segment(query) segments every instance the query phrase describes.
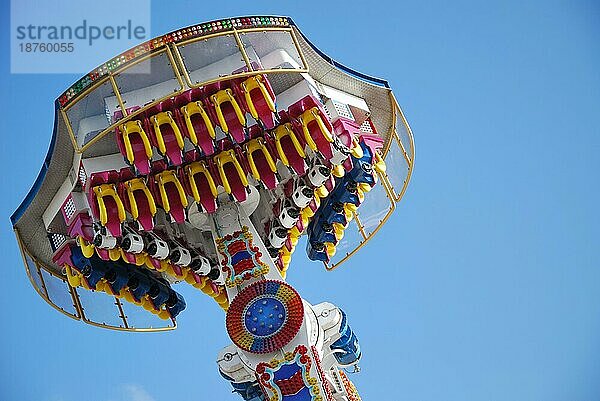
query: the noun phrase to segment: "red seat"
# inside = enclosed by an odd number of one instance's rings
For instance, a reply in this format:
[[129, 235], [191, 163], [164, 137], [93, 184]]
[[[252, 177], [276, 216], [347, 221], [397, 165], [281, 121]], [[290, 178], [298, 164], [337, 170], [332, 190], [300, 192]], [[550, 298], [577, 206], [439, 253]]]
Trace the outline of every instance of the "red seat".
[[232, 148], [231, 150], [224, 151], [215, 156], [215, 160], [219, 174], [221, 182], [227, 193], [231, 194], [237, 202], [241, 202], [245, 201], [247, 197], [246, 187], [249, 185], [247, 178], [247, 173], [242, 166], [245, 162], [244, 160], [239, 158], [241, 153], [237, 154]]
[[[148, 137], [141, 121], [137, 120], [133, 120], [115, 128], [116, 141], [120, 151], [127, 163], [134, 166], [139, 173], [145, 175], [149, 173], [150, 169], [150, 162], [152, 155], [152, 150], [150, 145], [150, 141]], [[125, 144], [125, 136], [127, 137], [127, 141], [130, 145], [132, 154], [128, 154], [127, 147]]]
[[215, 135], [214, 126], [214, 122], [211, 120], [206, 108], [205, 104], [200, 101], [196, 101], [194, 102], [190, 102], [181, 107], [181, 111], [178, 113], [183, 121], [182, 126], [185, 130], [188, 137], [194, 145], [199, 147], [206, 156], [214, 154], [214, 139]]
[[[115, 170], [92, 173], [89, 180], [89, 188], [87, 192], [90, 206], [95, 220], [102, 222], [111, 235], [117, 237], [121, 237], [121, 224], [125, 219], [123, 205], [117, 190], [116, 184], [119, 180], [119, 173]], [[103, 216], [100, 209], [100, 204], [102, 204], [105, 211], [105, 221], [101, 221]]]
[[183, 188], [174, 171], [170, 170], [165, 170], [165, 171], [158, 173], [154, 176], [153, 194], [158, 204], [162, 206], [166, 213], [170, 215], [173, 220], [178, 223], [184, 223], [186, 216], [186, 208], [188, 204], [187, 197]]
[[[245, 111], [234, 96], [232, 89], [223, 86], [224, 88], [215, 92], [208, 92], [214, 88], [214, 86], [205, 88], [205, 94], [212, 93], [207, 98], [212, 106], [213, 113], [213, 120], [218, 124], [222, 131], [230, 136], [238, 143], [243, 143], [245, 140], [245, 125], [246, 127]], [[208, 105], [208, 102], [203, 103]]]
[[274, 130], [275, 136], [275, 146], [277, 150], [278, 157], [283, 163], [285, 165], [291, 168], [297, 175], [304, 175], [306, 172], [307, 166], [304, 159], [305, 155], [303, 148], [304, 147], [298, 136], [294, 131], [292, 126], [289, 122], [285, 124], [280, 125]]
[[[333, 128], [320, 102], [316, 100], [313, 96], [307, 95], [289, 107], [288, 112], [292, 118], [296, 120], [295, 125], [298, 131], [303, 133], [302, 137], [310, 144], [311, 138], [316, 146], [316, 150], [320, 151], [327, 160], [331, 159], [333, 155], [331, 147], [331, 141], [326, 138], [331, 139]], [[306, 126], [309, 138], [306, 138], [307, 134], [303, 131]], [[322, 127], [318, 122], [323, 122]]]
[[151, 231], [154, 227], [154, 216], [156, 213], [156, 208], [155, 201], [143, 178], [134, 178], [120, 184], [120, 194], [126, 209], [139, 224], [140, 229], [147, 231]]
[[251, 171], [255, 179], [262, 181], [265, 186], [269, 189], [274, 189], [277, 184], [275, 159], [268, 146], [263, 139], [259, 137], [251, 140], [244, 145], [247, 162], [247, 169]]
[[244, 104], [245, 110], [251, 114], [254, 119], [260, 121], [265, 129], [269, 130], [274, 128], [276, 124], [275, 115], [276, 111], [275, 104], [275, 95], [268, 79], [263, 75], [257, 75], [248, 78], [235, 86], [237, 98]]
[[[167, 157], [171, 164], [176, 166], [181, 164], [183, 161], [183, 157], [182, 153], [184, 146], [183, 137], [172, 112], [168, 109], [167, 111], [163, 111], [150, 117], [150, 125], [153, 135], [156, 147], [163, 156]], [[171, 104], [172, 102], [167, 103]]]
[[204, 162], [196, 162], [186, 165], [180, 172], [180, 178], [185, 184], [186, 188], [186, 192], [192, 196], [196, 202], [201, 204], [204, 210], [209, 213], [215, 212], [217, 207], [216, 200], [217, 192], [215, 180], [209, 169]]

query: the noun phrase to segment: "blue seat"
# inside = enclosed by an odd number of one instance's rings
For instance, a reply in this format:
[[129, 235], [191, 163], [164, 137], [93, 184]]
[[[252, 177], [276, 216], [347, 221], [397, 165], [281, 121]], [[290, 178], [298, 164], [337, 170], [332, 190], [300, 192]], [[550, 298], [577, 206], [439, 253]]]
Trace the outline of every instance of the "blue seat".
[[166, 303], [167, 308], [174, 319], [181, 311], [183, 311], [186, 307], [186, 303], [182, 295], [174, 291], [171, 291], [170, 295]]
[[118, 294], [127, 284], [129, 280], [129, 274], [126, 267], [122, 264], [118, 262], [114, 262], [110, 268], [107, 271], [104, 276], [108, 283], [111, 289], [114, 294]]
[[326, 249], [323, 243], [314, 243], [310, 242], [310, 237], [308, 242], [307, 240], [307, 254], [310, 260], [328, 262], [329, 258], [327, 254]]
[[157, 309], [163, 305], [169, 298], [171, 291], [169, 287], [158, 281], [154, 280], [155, 281], [150, 287], [147, 294], [148, 294], [154, 305]]
[[152, 285], [153, 281], [148, 275], [143, 273], [140, 271], [130, 276], [128, 283], [128, 286], [135, 300], [139, 302], [147, 293]]
[[353, 166], [352, 170], [346, 174], [346, 176], [356, 182], [361, 183], [367, 183], [371, 185], [371, 186], [375, 184], [375, 180], [372, 169], [373, 160], [373, 156], [369, 147], [365, 143], [361, 141], [360, 145], [363, 151], [363, 157], [359, 158], [352, 156]]

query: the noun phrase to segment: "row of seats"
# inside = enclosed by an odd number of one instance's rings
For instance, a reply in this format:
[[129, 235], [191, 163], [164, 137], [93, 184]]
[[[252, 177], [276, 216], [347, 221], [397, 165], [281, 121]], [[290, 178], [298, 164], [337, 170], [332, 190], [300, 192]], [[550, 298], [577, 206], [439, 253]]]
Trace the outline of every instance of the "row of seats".
[[308, 235], [307, 252], [310, 259], [328, 262], [335, 253], [337, 244], [343, 236], [344, 231], [352, 217], [352, 212], [358, 208], [364, 199], [364, 193], [369, 191], [376, 184], [376, 175], [373, 171], [374, 164], [379, 163], [377, 168], [381, 168], [383, 162], [377, 159], [377, 146], [381, 147], [382, 141], [376, 137], [369, 138], [365, 136], [360, 138], [360, 144], [362, 151], [362, 158], [352, 156], [352, 169], [342, 178], [338, 180], [334, 189], [324, 202], [314, 219], [310, 223], [307, 230]]
[[342, 315], [342, 319], [339, 331], [340, 335], [340, 338], [330, 345], [330, 349], [334, 351], [334, 355], [339, 364], [345, 366], [353, 364], [359, 360], [361, 356], [360, 346], [356, 335], [348, 324], [346, 315], [344, 311], [340, 309]]
[[272, 205], [273, 217], [265, 226], [265, 230], [268, 234], [266, 241], [267, 248], [271, 256], [275, 259], [280, 271], [284, 277], [299, 238], [320, 206], [320, 199], [325, 197], [333, 189], [335, 182], [331, 167], [327, 167], [315, 158], [310, 161], [310, 169], [304, 177], [298, 177], [287, 182], [283, 188], [283, 193], [281, 198]]
[[[155, 142], [161, 150], [163, 143], [176, 143], [182, 147], [176, 149], [177, 158], [165, 157], [170, 165], [180, 165], [185, 161], [198, 160], [211, 155], [216, 151], [223, 151], [235, 148], [248, 154], [249, 171], [256, 178], [261, 179], [270, 190], [275, 186], [275, 160], [279, 160], [300, 176], [306, 172], [305, 156], [307, 147], [322, 154], [325, 159], [335, 165], [341, 164], [346, 158], [347, 149], [357, 148], [354, 137], [358, 130], [349, 130], [348, 125], [338, 122], [333, 126], [330, 122], [320, 102], [308, 95], [289, 107], [287, 111], [282, 110], [278, 114], [279, 125], [254, 125], [245, 130], [243, 137], [232, 137], [221, 140], [209, 150], [198, 148], [183, 155], [183, 138], [180, 132], [191, 132], [191, 128], [179, 128], [172, 111], [162, 112], [150, 116], [142, 121], [154, 121], [157, 127], [166, 126], [164, 131], [151, 131], [162, 133]], [[145, 124], [138, 120], [132, 120], [122, 126], [117, 136], [120, 148], [128, 163], [135, 166], [138, 173], [146, 175], [152, 171], [152, 140], [147, 137], [144, 125], [150, 126], [149, 122]], [[192, 108], [196, 116], [200, 115], [210, 120], [209, 113], [201, 114], [202, 106], [201, 101], [194, 101], [182, 107], [183, 115], [190, 115]], [[170, 99], [149, 110], [145, 114], [154, 113], [156, 108], [171, 107], [179, 102], [180, 97]], [[172, 132], [174, 140], [164, 142], [164, 132]], [[193, 98], [196, 89], [183, 94]], [[255, 87], [251, 93], [259, 89]], [[162, 106], [166, 102], [170, 106]], [[265, 129], [272, 131], [264, 133]]]
[[[246, 129], [248, 125], [245, 114], [249, 114], [265, 129], [269, 130], [275, 127], [275, 95], [267, 78], [263, 75], [256, 75], [247, 78], [219, 82], [197, 89], [192, 89], [174, 97], [161, 102], [140, 114], [137, 118], [124, 123], [117, 128], [116, 137], [119, 148], [126, 161], [141, 174], [149, 174], [154, 149], [172, 165], [178, 166], [183, 162], [184, 138], [188, 139], [195, 148], [207, 156], [215, 152], [216, 127], [218, 127], [234, 141], [240, 144], [247, 140]], [[117, 111], [114, 115], [114, 121], [122, 118], [122, 111]], [[128, 113], [133, 113], [141, 108], [137, 106], [128, 109]]]
[[164, 272], [179, 279], [184, 279], [188, 271], [196, 273], [207, 277], [219, 285], [223, 284], [224, 278], [219, 269], [197, 250], [180, 241], [168, 243], [154, 232], [137, 232], [127, 225], [123, 236], [119, 238], [108, 235], [102, 228], [94, 227], [92, 220], [86, 212], [82, 212], [73, 218], [68, 228], [68, 233], [71, 238], [77, 239], [84, 256], [89, 257], [95, 254], [101, 259], [107, 261], [116, 261], [120, 259], [127, 263], [139, 266], [146, 266], [151, 269]]
[[[186, 218], [187, 194], [201, 205], [204, 211], [211, 213], [216, 210], [217, 185], [221, 185], [237, 202], [246, 200], [249, 174], [264, 184], [267, 189], [274, 189], [278, 183], [276, 163], [278, 159], [299, 175], [304, 175], [308, 168], [304, 146], [311, 146], [306, 138], [325, 138], [324, 132], [329, 135], [328, 119], [314, 110], [320, 110], [314, 98], [308, 96], [289, 108], [294, 113], [299, 113], [309, 107], [304, 113], [309, 112], [313, 118], [299, 127], [306, 127], [307, 133], [303, 142], [297, 137], [292, 122], [287, 122], [275, 128], [273, 136], [265, 134], [257, 127], [251, 131], [253, 138], [241, 147], [226, 141], [222, 142], [223, 147], [220, 153], [208, 159], [202, 159], [196, 150], [187, 153], [185, 158], [188, 162], [180, 168], [168, 170], [165, 161], [155, 161], [147, 171], [152, 175], [146, 180], [140, 177], [135, 177], [129, 169], [95, 173], [90, 178], [90, 203], [94, 216], [114, 237], [121, 236], [121, 225], [126, 219], [126, 210], [139, 223], [140, 229], [148, 231], [153, 229], [157, 204], [163, 208], [174, 222], [182, 223]], [[342, 163], [348, 158], [348, 152], [341, 152], [344, 158], [336, 156], [337, 164]], [[308, 132], [315, 129], [319, 130], [319, 134]]]
[[[157, 259], [146, 251], [158, 252], [158, 249], [148, 249], [153, 246], [145, 239], [142, 252], [138, 249], [134, 250], [135, 245], [128, 243], [131, 229], [127, 229], [128, 233], [109, 250], [96, 245], [97, 234], [94, 229], [91, 217], [85, 212], [81, 212], [74, 217], [68, 228], [68, 235], [76, 240], [77, 244], [67, 243], [56, 251], [53, 260], [58, 264], [63, 266], [66, 254], [69, 261], [71, 246], [79, 246], [84, 257], [89, 258], [95, 256], [108, 263], [121, 260], [126, 264], [143, 267], [166, 274], [178, 280], [183, 280], [213, 298], [226, 311], [229, 304], [225, 288], [213, 281], [215, 277], [214, 273], [220, 273], [219, 269], [214, 269], [208, 264], [206, 259], [196, 254], [188, 266], [179, 265], [175, 263], [175, 257], [182, 258], [169, 252], [169, 259]], [[203, 264], [198, 262], [204, 259]]]
[[155, 277], [147, 270], [119, 261], [105, 261], [94, 255], [87, 258], [79, 247], [68, 245], [55, 259], [56, 263], [66, 268], [70, 285], [74, 287], [81, 286], [90, 290], [103, 291], [138, 305], [142, 305], [146, 309], [155, 313], [162, 318], [174, 318], [187, 306], [182, 296], [172, 289], [166, 280]]

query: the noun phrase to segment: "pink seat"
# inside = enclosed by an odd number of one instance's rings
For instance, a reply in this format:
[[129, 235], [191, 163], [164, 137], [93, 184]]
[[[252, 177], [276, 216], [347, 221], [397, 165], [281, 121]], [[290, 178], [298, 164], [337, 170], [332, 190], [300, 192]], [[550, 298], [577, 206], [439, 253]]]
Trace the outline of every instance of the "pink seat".
[[150, 211], [150, 207], [149, 202], [146, 196], [140, 191], [134, 191], [134, 195], [136, 202], [138, 206], [139, 216], [137, 220], [142, 228], [146, 231], [151, 231], [154, 227], [154, 222], [153, 217]]
[[257, 118], [267, 130], [273, 129], [276, 125], [276, 121], [274, 112], [269, 105], [269, 102], [259, 87], [253, 84], [264, 85], [270, 98], [269, 100], [275, 101], [275, 95], [270, 83], [265, 75], [257, 75], [257, 76], [249, 78], [235, 86], [238, 101], [242, 102], [246, 111], [253, 114], [247, 100], [246, 96], [249, 96], [257, 114], [252, 116]]
[[334, 121], [333, 126], [335, 134], [339, 137], [342, 143], [349, 148], [352, 148], [353, 144], [353, 138], [361, 135], [359, 127], [355, 122], [343, 117], [341, 117]]
[[202, 117], [200, 114], [195, 114], [190, 117], [196, 136], [197, 140], [197, 144], [204, 154], [206, 156], [212, 155], [215, 151], [213, 139], [210, 135], [209, 130]]
[[130, 192], [134, 199], [137, 212], [137, 218], [135, 218], [142, 230], [147, 231], [153, 230], [154, 226], [154, 214], [156, 210], [155, 208], [154, 199], [148, 199], [152, 194], [146, 192], [144, 183], [137, 179], [133, 178], [130, 185], [129, 181], [121, 183], [119, 187], [119, 193], [122, 200], [127, 211], [133, 215], [132, 210], [132, 206], [130, 201], [128, 192]]
[[179, 193], [176, 188], [174, 184], [170, 183], [165, 185], [165, 187], [171, 208], [169, 213], [177, 223], [184, 223], [186, 215], [185, 212], [185, 208], [182, 203], [179, 197]]
[[260, 152], [254, 152], [254, 161], [258, 170], [260, 174], [261, 180], [265, 185], [269, 189], [274, 189], [277, 185], [277, 179], [275, 173], [271, 169], [266, 159], [265, 155]]
[[112, 235], [116, 237], [120, 237], [122, 232], [121, 229], [121, 223], [118, 217], [118, 207], [115, 200], [111, 198], [104, 199], [105, 205], [107, 210], [108, 220], [105, 226]]
[[[139, 173], [145, 175], [149, 173], [150, 169], [150, 160], [148, 157], [141, 133], [133, 132], [128, 135], [134, 157], [133, 165]], [[123, 137], [123, 133], [118, 125], [115, 130], [116, 141], [120, 151], [128, 163], [126, 150]]]
[[305, 175], [307, 167], [304, 159], [295, 149], [292, 143], [291, 139], [286, 137], [282, 139], [282, 146], [285, 152], [289, 162], [291, 168], [299, 175]]
[[228, 177], [229, 183], [231, 187], [232, 195], [238, 202], [242, 202], [246, 200], [247, 196], [246, 188], [243, 183], [238, 173], [233, 165], [230, 163], [224, 166], [224, 170], [227, 177]]
[[[170, 170], [166, 170], [156, 174], [151, 181], [152, 184], [150, 189], [152, 193], [156, 203], [160, 205], [171, 217], [176, 223], [184, 223], [186, 216], [187, 199], [183, 188], [175, 172]], [[164, 192], [160, 190], [162, 186]]]
[[211, 213], [215, 212], [217, 208], [216, 199], [211, 191], [208, 179], [204, 174], [195, 174], [192, 176], [185, 177], [183, 169], [180, 173], [180, 180], [185, 183], [186, 193], [192, 194], [188, 180], [194, 180], [194, 184], [195, 184], [200, 196], [200, 203], [203, 208], [207, 213]]
[[[205, 86], [202, 91], [203, 96], [202, 100], [203, 104], [212, 107], [207, 107], [209, 116], [221, 129], [238, 143], [243, 143], [245, 140], [245, 110], [243, 110], [244, 104], [239, 102], [233, 90], [230, 86], [235, 84], [231, 82], [218, 82]], [[218, 109], [221, 112], [224, 124], [220, 121]], [[241, 118], [236, 114], [236, 108], [242, 113]]]
[[[304, 113], [315, 108], [318, 115], [324, 124], [325, 128], [329, 133], [333, 133], [333, 128], [325, 111], [321, 103], [311, 95], [308, 95], [288, 107], [288, 114], [294, 119], [300, 119]], [[317, 121], [313, 120], [308, 122], [307, 127], [310, 136], [316, 144], [317, 148], [325, 157], [328, 160], [333, 157], [331, 146], [331, 144], [323, 135]], [[299, 135], [302, 128], [298, 120], [294, 123], [299, 130]], [[303, 133], [301, 136], [304, 137]]]
[[[183, 157], [182, 153], [183, 149], [183, 142], [179, 142], [174, 128], [180, 129], [176, 124], [176, 120], [171, 111], [169, 115], [174, 117], [169, 118], [170, 123], [166, 121], [159, 124], [160, 134], [153, 126], [153, 124], [148, 124], [154, 140], [155, 146], [163, 156], [167, 158], [172, 165], [181, 165], [183, 161]], [[160, 149], [158, 136], [161, 135], [164, 143], [164, 149]], [[164, 111], [169, 109], [161, 107]], [[150, 117], [150, 122], [151, 122], [154, 117]], [[170, 124], [175, 123], [175, 128]], [[180, 136], [181, 132], [177, 132]]]
[[163, 124], [161, 127], [161, 131], [163, 136], [166, 148], [165, 154], [170, 161], [173, 166], [181, 165], [183, 161], [182, 150], [178, 144], [176, 139], [175, 134], [171, 126], [167, 124]]
[[68, 228], [68, 233], [69, 237], [74, 238], [81, 237], [88, 242], [92, 242], [94, 237], [93, 225], [92, 220], [88, 213], [84, 211], [77, 214], [72, 220]]
[[[310, 121], [307, 125], [310, 135], [317, 147], [317, 150], [324, 156], [326, 160], [330, 160], [333, 156], [332, 146], [330, 142], [328, 142], [321, 132], [317, 122], [315, 121]], [[294, 125], [299, 136], [301, 134], [303, 138], [302, 130], [302, 126], [295, 120]]]
[[[268, 142], [261, 137], [258, 137], [251, 140], [244, 145], [245, 151], [245, 159], [244, 157], [246, 171], [251, 171], [255, 179], [260, 179], [268, 189], [274, 189], [278, 183], [276, 173], [276, 168], [275, 164], [277, 159]], [[258, 177], [256, 176], [251, 164], [252, 162], [258, 173]]]
[[231, 103], [225, 103], [221, 105], [221, 109], [223, 113], [223, 115], [228, 127], [228, 134], [238, 143], [242, 143], [245, 141], [245, 137], [244, 126], [239, 122], [236, 114], [234, 108]]
[[[99, 172], [93, 173], [90, 175], [88, 195], [89, 203], [96, 222], [100, 220], [100, 212], [97, 195], [93, 188], [99, 186], [103, 186], [113, 184], [118, 184], [120, 174], [115, 170], [111, 170], [109, 171]], [[103, 196], [102, 199], [106, 210], [107, 220], [105, 226], [111, 235], [117, 237], [121, 237], [121, 226], [120, 209], [116, 199], [109, 195], [110, 196]], [[115, 195], [120, 199], [115, 190]], [[112, 188], [116, 189], [116, 185]]]

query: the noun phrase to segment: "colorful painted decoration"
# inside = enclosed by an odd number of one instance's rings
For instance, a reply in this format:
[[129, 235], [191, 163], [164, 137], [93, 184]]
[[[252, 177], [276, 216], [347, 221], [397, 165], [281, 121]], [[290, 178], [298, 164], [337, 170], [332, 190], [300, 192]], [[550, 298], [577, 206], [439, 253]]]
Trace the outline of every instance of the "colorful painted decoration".
[[265, 274], [269, 271], [269, 267], [260, 258], [262, 254], [257, 247], [252, 244], [252, 236], [247, 226], [243, 226], [242, 231], [238, 231], [232, 234], [216, 240], [219, 253], [224, 257], [222, 262], [223, 270], [227, 273], [226, 284], [227, 287], [232, 287], [252, 278]]
[[322, 401], [317, 379], [310, 376], [311, 360], [306, 346], [302, 345], [298, 345], [292, 353], [286, 353], [284, 358], [280, 359], [274, 359], [268, 363], [261, 363], [257, 366], [256, 371], [261, 385], [268, 396], [268, 401]]
[[235, 297], [228, 310], [226, 318], [226, 326], [230, 337], [237, 346], [246, 351], [258, 354], [269, 353], [281, 348], [289, 343], [299, 331], [303, 321], [304, 309], [302, 300], [296, 291], [286, 283], [273, 280], [257, 281], [248, 286]]

